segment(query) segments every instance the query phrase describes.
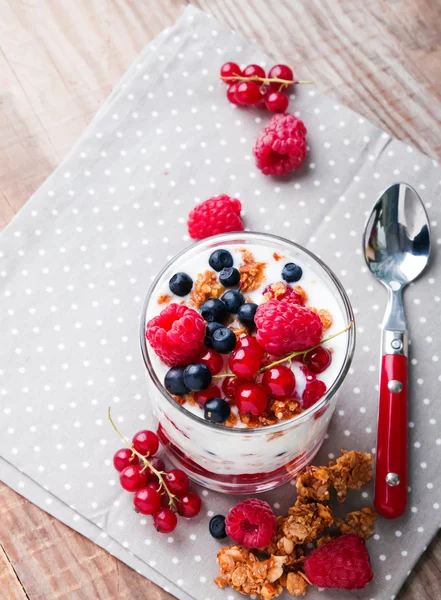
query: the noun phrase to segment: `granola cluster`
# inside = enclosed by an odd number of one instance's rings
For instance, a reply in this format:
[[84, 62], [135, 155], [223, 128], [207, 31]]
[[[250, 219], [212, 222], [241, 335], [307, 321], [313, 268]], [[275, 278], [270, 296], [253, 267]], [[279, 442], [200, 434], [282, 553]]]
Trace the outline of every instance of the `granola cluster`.
[[256, 261], [252, 253], [246, 249], [241, 249], [243, 264], [239, 267], [240, 277], [240, 288], [241, 292], [252, 292], [259, 288], [265, 279], [265, 273], [266, 263]]
[[192, 290], [190, 294], [190, 300], [192, 304], [198, 308], [209, 298], [219, 298], [224, 291], [223, 287], [217, 280], [216, 272], [208, 270], [198, 274], [198, 276], [194, 282]]
[[302, 570], [305, 557], [304, 545], [313, 542], [319, 547], [329, 542], [341, 533], [352, 533], [366, 539], [374, 533], [373, 525], [377, 514], [369, 507], [348, 513], [344, 519], [337, 519], [334, 528], [334, 517], [332, 509], [329, 505], [331, 488], [335, 489], [339, 503], [344, 500], [349, 489], [358, 490], [372, 479], [372, 456], [367, 453], [342, 450], [342, 454], [336, 461], [321, 467], [309, 466], [297, 477], [296, 486], [298, 496], [294, 505], [288, 509], [288, 514], [277, 517], [277, 528], [270, 545], [263, 551], [269, 558], [260, 561], [252, 551], [236, 546], [231, 546], [221, 549], [218, 554], [218, 560], [220, 567], [220, 575], [214, 582], [221, 588], [230, 587], [243, 594], [258, 594], [262, 600], [271, 600], [284, 589], [293, 596], [304, 596], [309, 583]]

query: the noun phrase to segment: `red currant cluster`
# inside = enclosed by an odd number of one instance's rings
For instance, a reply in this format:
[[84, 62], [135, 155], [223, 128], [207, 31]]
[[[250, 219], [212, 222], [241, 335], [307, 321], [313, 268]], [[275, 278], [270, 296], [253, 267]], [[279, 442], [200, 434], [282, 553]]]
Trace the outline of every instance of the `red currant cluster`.
[[[267, 355], [254, 336], [247, 336], [239, 337], [234, 351], [230, 357], [228, 365], [231, 373], [217, 376], [225, 379], [222, 383], [222, 391], [227, 398], [233, 398], [241, 414], [261, 415], [267, 409], [269, 397], [278, 400], [286, 400], [293, 397], [296, 386], [295, 376], [290, 367], [280, 363], [286, 363], [295, 358], [304, 364], [306, 373], [309, 377], [311, 382], [318, 382], [315, 375], [323, 372], [330, 365], [332, 358], [330, 350], [323, 346], [319, 346], [306, 353], [297, 352], [288, 357], [274, 361], [272, 357]], [[326, 390], [326, 385], [323, 389], [318, 389], [313, 403], [321, 397]], [[311, 387], [307, 383], [307, 391]]]
[[237, 105], [255, 105], [260, 108], [265, 108], [271, 112], [285, 112], [289, 103], [289, 99], [285, 91], [292, 85], [296, 83], [292, 69], [286, 65], [281, 64], [273, 66], [269, 71], [267, 78], [264, 70], [261, 66], [254, 64], [249, 65], [242, 70], [235, 62], [228, 62], [221, 66], [220, 77], [228, 86], [227, 97], [230, 102]]
[[114, 456], [113, 461], [114, 467], [120, 474], [120, 483], [122, 488], [129, 492], [134, 492], [133, 500], [135, 511], [144, 515], [153, 515], [153, 524], [158, 532], [167, 534], [173, 531], [177, 524], [177, 514], [185, 518], [193, 518], [199, 514], [201, 507], [201, 499], [195, 492], [189, 491], [189, 479], [183, 471], [178, 469], [165, 470], [165, 462], [160, 458], [155, 456], [159, 448], [159, 438], [153, 431], [145, 430], [135, 433], [130, 447], [113, 422], [109, 412], [109, 419], [113, 427], [128, 446], [117, 451]]

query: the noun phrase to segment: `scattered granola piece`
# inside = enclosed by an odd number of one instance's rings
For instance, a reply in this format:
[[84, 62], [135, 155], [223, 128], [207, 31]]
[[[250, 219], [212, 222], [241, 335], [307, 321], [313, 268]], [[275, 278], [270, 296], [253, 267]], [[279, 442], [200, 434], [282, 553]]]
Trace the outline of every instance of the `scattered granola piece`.
[[231, 411], [230, 410], [230, 414], [227, 420], [226, 422], [225, 420], [224, 426], [229, 427], [235, 427], [238, 421], [238, 417], [237, 414]]
[[190, 406], [195, 406], [196, 404], [195, 398], [193, 393], [190, 393], [186, 395], [185, 398], [187, 402]]
[[273, 258], [277, 261], [279, 261], [284, 258], [284, 256], [279, 254], [276, 252], [273, 253]]
[[318, 502], [309, 502], [301, 497], [298, 497], [295, 505], [288, 510], [288, 514], [283, 525], [283, 534], [297, 544], [302, 544], [310, 542], [316, 539], [322, 532], [327, 527], [331, 526], [334, 520], [332, 509], [330, 507]]
[[298, 596], [304, 596], [307, 592], [308, 582], [302, 572], [289, 572], [286, 576], [286, 582], [284, 586], [291, 595]]
[[244, 424], [248, 426], [246, 427], [253, 428], [258, 427], [259, 423], [259, 417], [257, 416], [249, 415], [245, 413], [244, 413], [239, 414], [240, 421]]
[[303, 305], [304, 303], [305, 305], [308, 300], [308, 296], [306, 292], [303, 287], [299, 285], [295, 285], [294, 288], [293, 288], [296, 293], [300, 295], [303, 301]]
[[353, 533], [364, 539], [367, 539], [374, 534], [374, 529], [373, 524], [378, 516], [375, 511], [369, 507], [363, 507], [361, 510], [348, 513], [344, 520], [338, 519], [336, 523], [339, 530], [342, 534]]
[[222, 285], [217, 280], [216, 273], [213, 271], [207, 270], [198, 274], [194, 283], [193, 288], [190, 294], [190, 300], [196, 307], [200, 307], [203, 302], [210, 298], [218, 298], [223, 293], [224, 289]]
[[243, 594], [259, 594], [263, 600], [271, 600], [282, 591], [282, 587], [278, 581], [283, 573], [283, 566], [286, 561], [286, 557], [280, 556], [272, 556], [268, 559], [264, 561], [260, 561], [250, 550], [236, 546], [229, 546], [221, 549], [218, 553], [218, 562], [220, 566], [219, 573], [221, 577], [216, 578], [215, 582], [219, 587], [224, 588], [228, 586]]
[[308, 466], [305, 471], [297, 476], [296, 485], [297, 492], [299, 496], [313, 500], [324, 502], [329, 501], [330, 495], [329, 490], [331, 483], [327, 467], [322, 467]]
[[336, 536], [332, 535], [328, 534], [329, 535], [325, 535], [320, 538], [316, 540], [316, 547], [319, 548], [324, 545], [334, 540]]
[[239, 268], [241, 285], [240, 286], [241, 293], [254, 291], [261, 285], [265, 278], [265, 273], [266, 263], [256, 262], [252, 253], [246, 249], [241, 249], [240, 252], [242, 253], [243, 263]]
[[277, 300], [279, 301], [284, 300], [294, 304], [304, 305], [306, 294], [301, 286], [296, 286], [294, 288], [283, 281], [279, 281], [266, 286], [263, 291], [263, 295], [266, 300]]
[[316, 311], [319, 316], [321, 321], [323, 325], [323, 331], [325, 331], [331, 327], [333, 321], [331, 313], [326, 309], [317, 309]]
[[166, 304], [167, 304], [171, 301], [171, 297], [167, 294], [161, 294], [158, 298], [157, 302], [159, 305]]
[[298, 402], [292, 399], [287, 400], [274, 400], [271, 405], [269, 409], [269, 414], [275, 416], [278, 421], [285, 420], [292, 418], [301, 412], [300, 406]]
[[287, 559], [284, 567], [297, 567], [302, 566], [305, 559], [303, 548], [295, 543], [293, 540], [285, 535], [283, 529], [287, 518], [283, 516], [279, 516], [277, 519], [277, 527], [275, 535], [270, 545], [265, 549], [265, 553], [270, 554], [274, 554], [278, 556], [286, 556]]
[[339, 503], [343, 502], [346, 497], [348, 489], [358, 490], [369, 482], [372, 478], [372, 458], [371, 454], [362, 452], [342, 450], [342, 456], [338, 458], [335, 464], [330, 462], [329, 473], [332, 484], [336, 490]]
[[184, 405], [186, 401], [185, 397], [175, 395], [171, 394], [170, 394], [173, 399], [180, 405]]

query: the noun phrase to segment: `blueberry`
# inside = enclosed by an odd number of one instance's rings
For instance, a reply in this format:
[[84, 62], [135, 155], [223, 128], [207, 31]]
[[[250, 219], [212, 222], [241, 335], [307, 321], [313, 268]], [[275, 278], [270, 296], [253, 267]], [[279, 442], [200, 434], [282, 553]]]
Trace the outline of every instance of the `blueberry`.
[[227, 401], [223, 399], [219, 398], [211, 398], [205, 403], [204, 408], [204, 418], [208, 421], [215, 423], [224, 423], [228, 418], [230, 414], [230, 407]]
[[212, 345], [215, 350], [223, 354], [233, 351], [236, 345], [236, 337], [233, 331], [226, 327], [222, 327], [215, 330], [212, 339]]
[[220, 328], [223, 327], [220, 323], [214, 322], [208, 322], [206, 326], [206, 332], [204, 340], [204, 343], [207, 348], [211, 348], [213, 347], [212, 338], [215, 331]]
[[186, 385], [184, 381], [184, 373], [185, 367], [173, 367], [168, 370], [165, 376], [164, 385], [168, 392], [175, 395], [182, 396], [187, 394], [191, 391]]
[[200, 391], [206, 389], [210, 385], [212, 378], [211, 372], [208, 367], [204, 364], [191, 364], [184, 369], [183, 379], [185, 384], [190, 390], [195, 391]]
[[217, 322], [222, 322], [227, 316], [228, 311], [227, 308], [222, 300], [215, 298], [211, 298], [202, 303], [200, 308], [200, 312], [205, 321], [210, 322], [216, 321]]
[[176, 294], [178, 296], [182, 297], [188, 294], [191, 290], [193, 285], [193, 281], [191, 277], [187, 274], [182, 272], [178, 272], [172, 277], [169, 282], [169, 287], [172, 293]]
[[300, 280], [302, 276], [302, 270], [299, 266], [294, 263], [288, 263], [283, 267], [282, 274], [282, 278], [287, 282], [296, 282]]
[[215, 515], [210, 519], [209, 524], [209, 531], [212, 537], [216, 539], [223, 539], [227, 537], [225, 523], [225, 517], [222, 515]]
[[218, 249], [213, 252], [210, 256], [209, 260], [209, 264], [215, 271], [220, 272], [223, 268], [228, 267], [233, 267], [233, 258], [231, 254], [226, 250], [222, 249]]
[[244, 303], [239, 309], [237, 315], [239, 322], [249, 328], [255, 327], [255, 323], [254, 319], [255, 315], [258, 305], [253, 303]]
[[232, 287], [238, 284], [240, 280], [240, 274], [238, 270], [234, 267], [226, 267], [220, 272], [219, 276], [219, 280], [221, 284], [225, 287]]
[[245, 299], [243, 295], [237, 290], [231, 290], [224, 293], [221, 297], [221, 299], [224, 303], [229, 313], [237, 313], [240, 307], [245, 303]]

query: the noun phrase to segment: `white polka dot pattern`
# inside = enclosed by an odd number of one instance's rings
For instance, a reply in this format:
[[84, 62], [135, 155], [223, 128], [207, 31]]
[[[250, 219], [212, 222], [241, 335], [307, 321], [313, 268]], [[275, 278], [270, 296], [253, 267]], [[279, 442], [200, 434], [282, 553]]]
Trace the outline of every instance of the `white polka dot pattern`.
[[[129, 435], [150, 424], [145, 375], [138, 345], [138, 316], [146, 289], [165, 260], [189, 243], [185, 223], [190, 207], [213, 194], [226, 193], [242, 199], [247, 228], [280, 234], [303, 244], [323, 258], [339, 275], [351, 298], [357, 318], [358, 345], [355, 359], [319, 459], [324, 463], [338, 455], [341, 447], [371, 450], [375, 443], [379, 331], [386, 295], [367, 272], [360, 249], [361, 231], [374, 199], [395, 178], [404, 178], [421, 193], [431, 216], [435, 255], [441, 242], [438, 229], [441, 170], [437, 162], [396, 141], [344, 107], [307, 86], [297, 88], [291, 96], [291, 110], [306, 122], [310, 152], [305, 168], [283, 181], [264, 177], [255, 169], [251, 152], [254, 138], [269, 116], [265, 113], [239, 109], [226, 102], [224, 85], [217, 81], [218, 66], [227, 59], [270, 64], [267, 56], [206, 15], [190, 7], [176, 26], [167, 30], [148, 46], [112, 93], [77, 146], [1, 235], [0, 264], [2, 330], [0, 392], [4, 436], [0, 436], [0, 475], [9, 485], [182, 599], [211, 600], [237, 599], [239, 595], [219, 590], [211, 582], [216, 573], [215, 555], [219, 545], [207, 533], [208, 514], [226, 513], [235, 499], [203, 490], [204, 509], [194, 522], [181, 520], [172, 536], [158, 536], [147, 519], [133, 513], [130, 495], [121, 490], [110, 459], [119, 444], [105, 417], [109, 405], [121, 429]], [[377, 580], [358, 598], [392, 598], [438, 526], [440, 477], [438, 466], [441, 440], [437, 431], [441, 410], [438, 399], [441, 345], [436, 333], [440, 325], [440, 273], [434, 260], [426, 275], [406, 292], [411, 338], [410, 405], [411, 488], [408, 515], [396, 522], [379, 521], [376, 535], [368, 543]], [[284, 511], [293, 500], [293, 488], [289, 486], [266, 495], [276, 511]], [[372, 488], [351, 494], [344, 511], [372, 503]], [[330, 599], [344, 597], [337, 591], [325, 594]], [[319, 591], [310, 591], [310, 599], [322, 597]]]

